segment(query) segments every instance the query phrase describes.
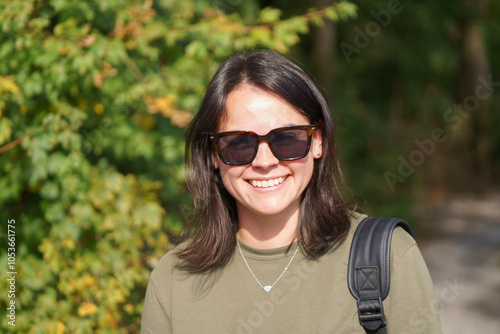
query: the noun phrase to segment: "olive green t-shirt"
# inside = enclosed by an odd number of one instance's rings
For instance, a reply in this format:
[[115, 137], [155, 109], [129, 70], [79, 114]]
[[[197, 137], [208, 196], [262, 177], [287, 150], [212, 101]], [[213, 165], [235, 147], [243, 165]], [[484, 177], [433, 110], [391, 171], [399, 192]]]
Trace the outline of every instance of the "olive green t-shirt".
[[[299, 250], [287, 271], [269, 292], [263, 291], [245, 264], [237, 247], [229, 263], [221, 270], [207, 274], [190, 274], [177, 268], [178, 259], [175, 255], [175, 249], [167, 253], [152, 272], [148, 286], [142, 316], [141, 333], [146, 334], [174, 333], [179, 334], [244, 334], [257, 333], [261, 334], [292, 333], [365, 333], [358, 320], [356, 301], [349, 292], [347, 281], [348, 258], [353, 234], [363, 216], [356, 214], [347, 239], [335, 249], [315, 260], [309, 259]], [[388, 334], [423, 333], [429, 334], [442, 333], [436, 309], [436, 304], [431, 280], [426, 266], [414, 239], [401, 228], [397, 228], [393, 233], [391, 249], [391, 282], [389, 295], [383, 303]], [[263, 286], [272, 285], [281, 274], [293, 255], [299, 243], [294, 243], [291, 248], [286, 247], [262, 250], [252, 248], [240, 242], [242, 252], [253, 273]]]

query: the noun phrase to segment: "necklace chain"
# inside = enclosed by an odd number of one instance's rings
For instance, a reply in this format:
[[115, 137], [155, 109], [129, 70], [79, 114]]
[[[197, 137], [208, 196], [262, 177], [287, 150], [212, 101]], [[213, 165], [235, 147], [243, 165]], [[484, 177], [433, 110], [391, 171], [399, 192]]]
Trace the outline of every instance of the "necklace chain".
[[285, 273], [294, 259], [298, 251], [299, 247], [297, 247], [291, 259], [282, 272], [272, 285], [269, 285], [263, 286], [257, 278], [251, 269], [246, 260], [241, 249], [239, 241], [237, 239], [237, 244], [239, 251], [246, 266], [251, 274], [255, 280], [264, 291], [268, 292], [272, 289]]

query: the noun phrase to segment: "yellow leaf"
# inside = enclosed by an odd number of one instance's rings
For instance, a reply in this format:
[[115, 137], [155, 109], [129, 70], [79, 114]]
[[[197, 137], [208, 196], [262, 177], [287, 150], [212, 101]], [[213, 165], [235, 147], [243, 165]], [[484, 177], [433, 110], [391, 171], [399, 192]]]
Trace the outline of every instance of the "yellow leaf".
[[132, 314], [133, 313], [135, 308], [134, 309], [134, 305], [130, 304], [126, 304], [124, 307], [124, 309], [128, 314]]
[[57, 323], [52, 322], [47, 325], [46, 328], [47, 332], [51, 333], [62, 334], [66, 331], [66, 326], [60, 321], [55, 322]]
[[93, 105], [93, 109], [96, 114], [101, 115], [103, 113], [104, 109], [103, 105], [100, 103], [96, 103]]
[[65, 332], [66, 328], [64, 324], [60, 321], [57, 322], [56, 333], [59, 334], [63, 334]]
[[90, 302], [84, 302], [78, 309], [78, 315], [82, 317], [87, 316], [89, 316], [95, 314], [98, 310], [97, 306], [94, 303]]
[[62, 248], [66, 248], [71, 250], [75, 249], [75, 241], [71, 239], [64, 239], [66, 240], [62, 240], [61, 243]]
[[93, 277], [86, 275], [84, 278], [84, 283], [88, 286], [92, 286], [94, 284], [95, 280]]
[[0, 77], [0, 93], [10, 93], [14, 94], [19, 92], [19, 87], [12, 79], [12, 77]]

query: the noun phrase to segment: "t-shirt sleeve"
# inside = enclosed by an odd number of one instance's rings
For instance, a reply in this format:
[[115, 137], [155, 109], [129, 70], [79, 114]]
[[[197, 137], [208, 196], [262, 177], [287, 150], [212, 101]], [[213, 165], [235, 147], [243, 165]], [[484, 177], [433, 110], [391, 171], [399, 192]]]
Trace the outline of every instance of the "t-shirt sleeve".
[[172, 266], [169, 260], [171, 254], [167, 254], [159, 263], [152, 273], [147, 287], [142, 315], [141, 326], [141, 334], [168, 334], [172, 333], [171, 326], [171, 321], [169, 315], [169, 295], [172, 277]]
[[412, 237], [400, 228], [394, 230], [391, 249], [391, 276], [390, 291], [388, 296], [384, 303], [384, 311], [387, 323], [388, 333], [407, 334], [416, 334], [420, 333], [431, 334], [442, 334], [437, 307], [437, 302], [434, 293], [432, 281], [427, 267], [419, 249]]

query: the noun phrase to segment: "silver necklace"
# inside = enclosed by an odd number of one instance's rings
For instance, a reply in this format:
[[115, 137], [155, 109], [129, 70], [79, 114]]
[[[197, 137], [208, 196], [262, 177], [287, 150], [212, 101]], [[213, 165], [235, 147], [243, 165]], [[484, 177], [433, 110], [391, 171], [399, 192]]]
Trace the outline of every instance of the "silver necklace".
[[284, 269], [280, 275], [272, 285], [269, 285], [263, 286], [256, 277], [247, 262], [244, 256], [242, 251], [238, 240], [237, 239], [237, 244], [241, 255], [243, 260], [247, 267], [249, 271], [255, 280], [264, 291], [268, 292], [272, 289], [285, 273], [288, 269], [298, 251], [299, 247], [297, 247], [291, 259]]

